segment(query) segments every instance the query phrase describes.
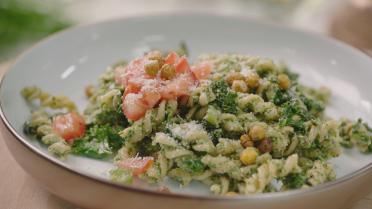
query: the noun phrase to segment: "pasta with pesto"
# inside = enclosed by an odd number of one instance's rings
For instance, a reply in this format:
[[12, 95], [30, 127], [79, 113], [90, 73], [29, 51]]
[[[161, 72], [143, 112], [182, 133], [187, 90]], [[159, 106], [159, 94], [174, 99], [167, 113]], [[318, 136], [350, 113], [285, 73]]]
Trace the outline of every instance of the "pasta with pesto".
[[276, 192], [309, 187], [333, 180], [336, 175], [329, 160], [342, 154], [342, 148], [355, 147], [364, 153], [372, 153], [372, 129], [360, 119], [356, 121], [344, 118], [337, 120], [326, 117], [324, 110], [330, 99], [330, 91], [325, 88], [317, 89], [305, 86], [299, 83], [297, 74], [293, 73], [282, 63], [277, 63], [270, 59], [238, 54], [203, 54], [191, 65], [186, 57], [174, 52], [164, 54], [159, 51], [151, 51], [129, 62], [121, 62], [109, 67], [100, 78], [97, 85], [90, 85], [84, 90], [89, 103], [83, 112], [79, 113], [75, 104], [65, 96], [54, 96], [35, 86], [23, 88], [21, 94], [33, 109], [29, 118], [24, 125], [25, 134], [33, 136], [48, 148], [49, 152], [64, 159], [70, 154], [111, 161], [116, 167], [108, 172], [112, 181], [122, 184], [131, 184], [134, 178], [139, 178], [153, 184], [161, 184], [167, 178], [177, 180], [183, 188], [193, 181], [201, 182], [209, 187], [211, 192], [217, 195], [249, 195], [268, 192]]

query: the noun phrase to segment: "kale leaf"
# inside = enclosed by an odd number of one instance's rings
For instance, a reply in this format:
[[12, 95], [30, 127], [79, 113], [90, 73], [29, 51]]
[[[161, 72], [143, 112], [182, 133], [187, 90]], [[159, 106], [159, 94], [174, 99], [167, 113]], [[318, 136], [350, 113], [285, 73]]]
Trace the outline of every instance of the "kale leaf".
[[305, 132], [305, 124], [304, 124], [308, 119], [309, 121], [309, 116], [306, 107], [302, 104], [300, 100], [294, 99], [292, 100], [287, 102], [283, 104], [282, 116], [279, 120], [279, 125], [283, 127], [284, 126], [289, 126], [293, 127], [296, 131], [303, 133]]
[[182, 160], [178, 163], [178, 166], [185, 171], [192, 174], [198, 174], [204, 171], [205, 167], [203, 163], [202, 163], [200, 159], [196, 158], [186, 158]]
[[292, 173], [288, 175], [283, 179], [283, 181], [284, 185], [289, 188], [292, 189], [296, 189], [302, 187], [306, 182], [307, 178], [305, 174], [301, 173]]
[[128, 124], [128, 122], [122, 111], [121, 106], [120, 104], [119, 107], [117, 109], [109, 108], [104, 108], [100, 113], [96, 115], [96, 123], [99, 124], [104, 124], [117, 125], [122, 127], [126, 127]]
[[219, 81], [215, 81], [211, 84], [212, 90], [216, 96], [215, 104], [224, 112], [230, 113], [234, 114], [237, 113], [237, 104], [236, 100], [238, 95], [234, 92], [230, 91], [229, 88], [228, 84], [223, 80], [217, 80]]
[[137, 143], [137, 148], [139, 156], [151, 156], [155, 154], [153, 153], [157, 153], [160, 149], [159, 145], [153, 145], [152, 143], [152, 139], [149, 137], [145, 137], [144, 139]]
[[281, 105], [290, 100], [291, 98], [291, 97], [287, 91], [286, 90], [282, 90], [278, 88], [275, 90], [275, 94], [272, 100], [272, 102], [276, 105]]
[[300, 95], [300, 98], [303, 102], [307, 108], [309, 112], [315, 116], [317, 116], [324, 111], [325, 107], [325, 105], [321, 102], [310, 98], [305, 96], [306, 95]]
[[117, 150], [121, 148], [123, 144], [123, 140], [118, 133], [121, 129], [118, 127], [107, 125], [94, 125], [89, 127], [84, 137], [75, 140], [72, 147], [72, 153], [79, 155], [100, 159], [107, 158], [113, 155]]

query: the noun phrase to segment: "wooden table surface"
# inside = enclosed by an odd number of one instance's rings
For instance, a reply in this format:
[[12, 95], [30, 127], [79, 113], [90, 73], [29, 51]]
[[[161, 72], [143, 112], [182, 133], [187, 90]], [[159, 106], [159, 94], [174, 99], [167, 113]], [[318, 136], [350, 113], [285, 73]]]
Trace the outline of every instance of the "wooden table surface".
[[[0, 208], [3, 209], [75, 209], [75, 207], [45, 190], [41, 187], [26, 173], [22, 169], [13, 158], [7, 149], [4, 141], [0, 136], [0, 157], [1, 161], [0, 166]], [[351, 209], [372, 209], [372, 193], [355, 204]], [[0, 64], [0, 78], [9, 66], [11, 63]]]

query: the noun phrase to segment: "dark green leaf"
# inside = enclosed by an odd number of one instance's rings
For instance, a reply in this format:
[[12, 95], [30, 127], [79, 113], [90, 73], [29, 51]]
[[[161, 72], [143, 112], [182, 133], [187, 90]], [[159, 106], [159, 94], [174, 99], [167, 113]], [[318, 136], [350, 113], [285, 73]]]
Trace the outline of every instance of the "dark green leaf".
[[295, 189], [300, 188], [306, 183], [307, 177], [302, 173], [292, 173], [288, 175], [282, 180], [285, 186], [291, 189]]
[[216, 96], [215, 104], [216, 102], [216, 104], [223, 112], [232, 113], [232, 114], [237, 113], [237, 102], [236, 104], [237, 95], [236, 93], [229, 90], [229, 87], [227, 83], [223, 80], [219, 80], [212, 83], [211, 86], [213, 91]]

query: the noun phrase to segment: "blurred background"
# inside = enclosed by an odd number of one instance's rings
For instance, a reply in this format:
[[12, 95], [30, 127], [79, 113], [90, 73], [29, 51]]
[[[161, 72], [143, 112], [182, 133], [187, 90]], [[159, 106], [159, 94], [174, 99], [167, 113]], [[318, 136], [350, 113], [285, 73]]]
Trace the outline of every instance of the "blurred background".
[[0, 63], [14, 59], [20, 52], [46, 36], [75, 25], [89, 23], [127, 16], [175, 12], [187, 12], [191, 11], [243, 16], [293, 27], [335, 37], [356, 47], [372, 55], [372, 0], [104, 0], [0, 0]]

